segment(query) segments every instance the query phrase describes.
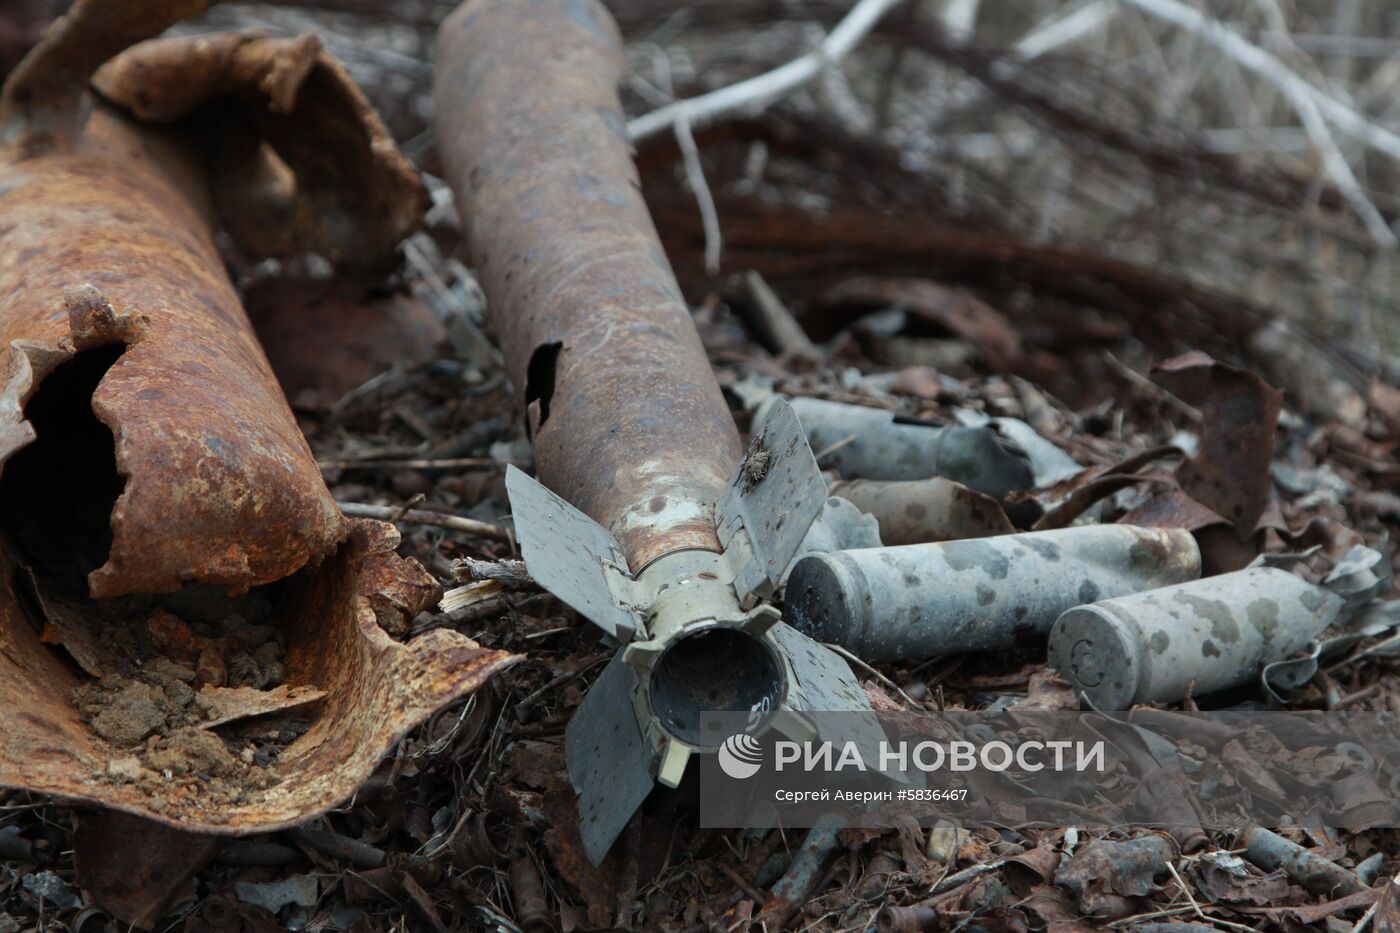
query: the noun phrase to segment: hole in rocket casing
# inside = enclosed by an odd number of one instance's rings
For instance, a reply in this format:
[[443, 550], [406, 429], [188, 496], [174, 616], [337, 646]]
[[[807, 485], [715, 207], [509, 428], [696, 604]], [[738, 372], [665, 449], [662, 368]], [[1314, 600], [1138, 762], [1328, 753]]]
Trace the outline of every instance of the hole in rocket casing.
[[752, 734], [762, 730], [783, 700], [784, 686], [782, 666], [768, 642], [735, 628], [709, 628], [678, 638], [663, 653], [651, 671], [650, 686], [651, 708], [665, 730], [680, 741], [703, 750], [717, 748], [729, 735], [707, 736], [702, 734], [700, 718], [704, 712], [731, 712], [752, 713], [744, 731]]
[[[527, 365], [525, 392], [525, 405], [528, 410], [532, 403], [539, 402], [538, 426], [542, 427], [549, 417], [552, 398], [555, 390], [557, 362], [563, 346], [562, 342], [556, 341], [538, 345], [532, 353]], [[529, 427], [527, 418], [527, 433]]]

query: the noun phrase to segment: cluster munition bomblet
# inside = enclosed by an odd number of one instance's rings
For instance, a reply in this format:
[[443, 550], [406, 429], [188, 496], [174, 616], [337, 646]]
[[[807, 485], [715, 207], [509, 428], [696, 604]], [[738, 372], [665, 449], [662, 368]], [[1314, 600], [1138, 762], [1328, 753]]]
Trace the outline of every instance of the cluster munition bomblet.
[[1249, 683], [1268, 665], [1287, 658], [1304, 648], [1343, 612], [1346, 598], [1279, 568], [1256, 567], [1155, 590], [1106, 600], [1069, 609], [1056, 622], [1050, 636], [1049, 661], [1093, 707], [1106, 711], [1126, 710], [1137, 704], [1178, 701], [1187, 694], [1201, 695]]
[[869, 702], [844, 659], [785, 624], [765, 598], [771, 595], [827, 500], [826, 487], [792, 410], [780, 405], [744, 447], [642, 200], [616, 89], [625, 64], [620, 34], [605, 9], [593, 0], [469, 0], [439, 31], [435, 85], [439, 145], [464, 223], [467, 242], [530, 434], [539, 481], [511, 468], [506, 483], [523, 557], [534, 579], [621, 645], [566, 727], [566, 761], [579, 800], [581, 836], [589, 859], [599, 862], [657, 782], [678, 785], [693, 753], [716, 750], [728, 736], [702, 732], [704, 711], [747, 712], [750, 734], [773, 729], [800, 739], [869, 741], [869, 736], [828, 735], [812, 711], [869, 711]]
[[831, 495], [845, 500], [877, 520], [880, 543], [887, 545], [920, 544], [939, 541], [995, 536], [1014, 533], [1015, 529], [999, 504], [990, 497], [941, 476], [912, 481], [838, 480], [828, 487]]
[[970, 489], [1002, 501], [1011, 492], [1029, 489], [1035, 485], [1034, 471], [1026, 453], [991, 426], [968, 427], [939, 425], [921, 419], [902, 416], [888, 410], [803, 397], [785, 400], [775, 395], [764, 402], [755, 413], [754, 424], [761, 424], [778, 405], [785, 401], [797, 415], [812, 450], [823, 452], [822, 466], [835, 470], [844, 479], [908, 481], [939, 477], [957, 482]]
[[1200, 574], [1200, 553], [1193, 536], [1188, 531], [1113, 524], [1083, 526], [974, 539], [812, 554], [795, 563], [788, 578], [784, 602], [794, 627], [818, 641], [839, 644], [867, 662], [910, 660], [963, 652], [1003, 650], [1031, 642], [1042, 643], [1060, 614], [1081, 604], [1193, 580]]

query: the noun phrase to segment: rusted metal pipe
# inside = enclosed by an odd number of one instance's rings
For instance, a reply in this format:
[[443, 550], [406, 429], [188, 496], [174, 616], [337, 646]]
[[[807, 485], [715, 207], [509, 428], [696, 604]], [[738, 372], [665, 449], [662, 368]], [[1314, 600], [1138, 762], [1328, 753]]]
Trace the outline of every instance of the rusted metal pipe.
[[446, 176], [459, 199], [470, 255], [490, 302], [490, 316], [528, 420], [539, 480], [612, 533], [635, 573], [663, 555], [686, 549], [720, 550], [713, 519], [714, 507], [741, 457], [740, 439], [640, 193], [616, 88], [626, 66], [619, 33], [604, 8], [592, 1], [535, 3], [479, 0], [461, 6], [440, 29], [434, 90]]
[[[512, 660], [452, 633], [434, 632], [407, 646], [394, 643], [375, 621], [413, 615], [436, 596], [437, 584], [417, 563], [397, 557], [393, 526], [344, 518], [333, 501], [252, 330], [213, 239], [219, 221], [196, 125], [158, 127], [134, 118], [124, 102], [183, 100], [169, 115], [202, 115], [234, 98], [252, 114], [280, 110], [289, 124], [318, 110], [314, 124], [337, 126], [324, 176], [382, 182], [381, 191], [410, 192], [376, 233], [386, 239], [412, 231], [422, 188], [357, 91], [311, 42], [243, 36], [171, 40], [125, 52], [102, 81], [102, 100], [89, 93], [88, 77], [114, 53], [205, 7], [204, 0], [80, 0], [12, 75], [0, 98], [0, 458], [4, 468], [0, 514], [10, 530], [36, 520], [54, 554], [26, 552], [31, 540], [0, 543], [0, 705], [8, 711], [0, 737], [0, 783], [120, 810], [189, 830], [240, 833], [294, 825], [343, 800], [402, 733]], [[311, 728], [256, 775], [237, 760], [194, 792], [142, 782], [136, 747], [91, 728], [71, 699], [85, 672], [96, 679], [129, 662], [127, 643], [104, 648], [93, 641], [111, 620], [93, 598], [187, 592], [191, 583], [233, 594], [284, 580], [273, 623], [285, 638], [283, 694], [254, 690], [251, 707], [276, 711], [279, 698], [295, 697]], [[357, 210], [327, 203], [325, 190], [292, 172], [271, 202], [302, 210], [310, 239], [334, 255], [342, 227]], [[85, 417], [109, 453], [105, 467], [73, 440]], [[75, 391], [53, 419], [38, 420], [43, 395], [61, 383]], [[96, 557], [64, 546], [61, 533], [74, 529], [104, 544]], [[145, 66], [154, 48], [166, 65], [160, 85]], [[199, 80], [212, 72], [248, 81], [237, 88]], [[60, 590], [55, 580], [76, 568], [76, 591]], [[368, 268], [385, 257], [333, 256]], [[58, 490], [46, 497], [23, 485], [29, 479]], [[347, 190], [341, 200], [351, 205], [363, 192]], [[91, 498], [99, 485], [116, 501]], [[287, 148], [283, 169], [301, 161]], [[63, 381], [78, 370], [89, 382]], [[226, 70], [235, 59], [255, 66]]]

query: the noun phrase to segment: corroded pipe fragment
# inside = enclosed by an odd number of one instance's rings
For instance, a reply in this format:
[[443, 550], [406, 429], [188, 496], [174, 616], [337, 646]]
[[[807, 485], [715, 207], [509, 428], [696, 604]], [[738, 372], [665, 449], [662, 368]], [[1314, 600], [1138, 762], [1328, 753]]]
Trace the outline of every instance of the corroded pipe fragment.
[[1366, 889], [1366, 885], [1351, 871], [1331, 860], [1259, 826], [1252, 826], [1245, 829], [1238, 839], [1245, 849], [1245, 858], [1266, 871], [1283, 870], [1289, 878], [1298, 882], [1310, 892], [1328, 900], [1358, 893]]
[[856, 550], [810, 556], [795, 565], [788, 580], [786, 609], [794, 627], [818, 641], [838, 643], [867, 661], [910, 660], [963, 652], [1006, 649], [1043, 638], [1063, 611], [1087, 601], [1133, 593], [1195, 578], [1199, 573], [1199, 551], [1189, 532], [1118, 525], [1096, 525], [961, 541]]
[[1189, 691], [1195, 696], [1252, 682], [1265, 665], [1294, 655], [1339, 616], [1345, 600], [1284, 570], [1259, 567], [1072, 608], [1056, 621], [1050, 638], [1050, 663], [1100, 710], [1125, 710], [1136, 704], [1179, 701]]
[[218, 33], [143, 42], [106, 64], [93, 78], [94, 89], [106, 100], [148, 124], [197, 119], [203, 132], [197, 139], [221, 225], [247, 253], [259, 256], [284, 256], [313, 251], [344, 269], [360, 273], [387, 272], [397, 263], [396, 248], [418, 226], [429, 199], [416, 171], [399, 153], [389, 133], [342, 65], [325, 52], [314, 34], [285, 38], [254, 33]]
[[[204, 7], [203, 0], [81, 0], [13, 74], [0, 103], [0, 464], [0, 707], [0, 784], [123, 810], [187, 829], [248, 833], [298, 823], [346, 798], [405, 731], [513, 660], [453, 633], [437, 631], [404, 646], [390, 639], [379, 623], [408, 620], [432, 601], [438, 585], [416, 562], [397, 557], [393, 526], [342, 517], [267, 363], [214, 244], [215, 216], [195, 109], [179, 127], [153, 127], [86, 93], [87, 77], [113, 53]], [[164, 777], [137, 759], [155, 750], [137, 742], [174, 723], [151, 718], [158, 696], [189, 710], [195, 694], [238, 708], [246, 715], [293, 708], [304, 726], [255, 771], [212, 736], [213, 720], [179, 725], [190, 745], [212, 755], [218, 775], [195, 762], [176, 779]], [[215, 89], [255, 112], [275, 85], [292, 111], [307, 105], [342, 130], [326, 160], [360, 164], [364, 183], [398, 191], [408, 166], [393, 149], [370, 145], [379, 135], [358, 91], [294, 54], [292, 70], [306, 77]], [[196, 594], [226, 609], [233, 594], [262, 601], [279, 650], [280, 692], [223, 685], [226, 660], [163, 607]], [[185, 65], [164, 72], [172, 87], [209, 69], [203, 50], [224, 44], [181, 40]], [[348, 215], [317, 197], [298, 201], [308, 230], [339, 228]], [[78, 694], [124, 676], [131, 688], [98, 714], [82, 711]], [[415, 179], [408, 199], [378, 233], [386, 239], [411, 230], [421, 194]], [[130, 675], [137, 661], [160, 661], [164, 688]], [[139, 97], [141, 75], [118, 60], [114, 67]], [[258, 46], [269, 56], [254, 76], [279, 74], [274, 46]], [[155, 642], [191, 652], [185, 668]], [[371, 267], [371, 256], [336, 257]]]

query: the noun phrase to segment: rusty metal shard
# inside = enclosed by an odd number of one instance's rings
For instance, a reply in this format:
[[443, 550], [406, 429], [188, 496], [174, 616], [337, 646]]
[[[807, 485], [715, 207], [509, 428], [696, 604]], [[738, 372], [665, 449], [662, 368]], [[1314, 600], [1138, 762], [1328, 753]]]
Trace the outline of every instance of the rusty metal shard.
[[431, 306], [408, 294], [376, 295], [365, 287], [341, 281], [279, 279], [262, 280], [245, 290], [243, 300], [253, 326], [287, 397], [295, 409], [324, 411], [352, 390], [397, 365], [411, 367], [435, 360], [447, 332]]
[[77, 882], [115, 917], [137, 929], [153, 929], [182, 889], [193, 889], [193, 877], [216, 856], [219, 840], [160, 827], [126, 814], [100, 811], [80, 814], [74, 837], [74, 858]]
[[102, 0], [77, 0], [67, 14], [57, 20], [40, 43], [24, 58], [7, 79], [0, 102], [0, 142], [25, 150], [70, 143], [80, 132], [84, 89], [89, 76], [103, 63], [130, 45], [155, 35], [176, 22], [202, 12], [217, 0], [152, 0], [143, 3]]
[[1159, 382], [1187, 402], [1201, 408], [1204, 422], [1198, 455], [1182, 462], [1176, 474], [1182, 489], [1193, 498], [1231, 523], [1240, 542], [1254, 535], [1264, 515], [1272, 487], [1269, 470], [1283, 395], [1253, 373], [1221, 363], [1196, 350], [1162, 362], [1153, 371]]
[[232, 688], [219, 688], [207, 687], [200, 693], [201, 701], [209, 707], [210, 718], [199, 724], [200, 728], [208, 729], [241, 719], [308, 706], [324, 698], [324, 691], [313, 686], [290, 687], [284, 684], [273, 689], [261, 690], [247, 686]]
[[112, 515], [113, 541], [108, 562], [92, 575], [94, 597], [170, 591], [191, 578], [241, 590], [282, 578], [331, 553], [345, 536], [344, 524], [228, 280], [208, 228], [187, 197], [141, 152], [141, 129], [117, 118], [94, 118], [81, 151], [51, 153], [0, 165], [0, 342], [11, 347], [5, 370], [4, 421], [22, 423], [22, 406], [38, 381], [80, 351], [117, 343], [127, 347], [93, 394], [93, 409], [116, 439], [117, 468], [127, 483]]
[[212, 189], [223, 225], [243, 249], [257, 256], [281, 256], [311, 251], [349, 268], [376, 270], [393, 266], [397, 245], [419, 226], [428, 194], [412, 165], [401, 155], [373, 109], [340, 63], [323, 51], [314, 34], [282, 39], [255, 33], [224, 33], [184, 38], [153, 40], [137, 45], [99, 69], [92, 82], [101, 96], [147, 122], [167, 122], [199, 114], [210, 131], [204, 145], [210, 156]]
[[[449, 701], [472, 691], [516, 659], [444, 630], [432, 631], [405, 645], [393, 641], [377, 624], [374, 603], [383, 597], [385, 576], [424, 577], [422, 569], [392, 553], [398, 538], [391, 526], [363, 520], [352, 524], [348, 543], [319, 567], [289, 580], [287, 682], [293, 688], [313, 688], [325, 693], [306, 733], [286, 748], [267, 770], [275, 782], [264, 788], [206, 786], [200, 794], [154, 794], [140, 783], [114, 783], [105, 777], [109, 760], [122, 753], [96, 735], [67, 698], [80, 679], [41, 641], [24, 615], [13, 587], [15, 564], [10, 553], [0, 555], [0, 702], [7, 711], [6, 728], [0, 732], [0, 786], [16, 787], [119, 810], [184, 829], [228, 833], [253, 833], [294, 825], [347, 799], [403, 734]], [[420, 604], [401, 607], [410, 615], [424, 607]]]
[[[351, 521], [340, 514], [268, 365], [214, 245], [209, 185], [189, 129], [146, 126], [98, 101], [81, 124], [76, 109], [89, 73], [109, 54], [205, 4], [201, 1], [152, 3], [82, 1], [22, 66], [4, 92], [5, 148], [0, 149], [0, 482], [0, 701], [7, 714], [0, 736], [0, 784], [131, 813], [186, 830], [241, 833], [294, 825], [346, 799], [404, 732], [515, 660], [456, 633], [435, 630], [405, 645], [391, 640], [378, 620], [411, 617], [435, 599], [439, 586], [416, 562], [396, 556], [397, 531], [376, 521]], [[100, 670], [101, 653], [67, 645], [114, 596], [175, 592], [191, 581], [234, 594], [277, 582], [276, 624], [285, 643], [282, 701], [320, 699], [302, 711], [307, 728], [257, 773], [145, 780], [116, 764], [132, 750], [99, 735], [76, 706], [74, 691], [86, 679], [41, 632]], [[64, 552], [64, 540], [40, 554], [17, 516], [35, 499], [101, 544], [100, 554]], [[46, 606], [31, 593], [78, 565], [77, 587]], [[44, 401], [60, 385], [68, 393], [57, 410]], [[106, 443], [106, 467], [82, 442]], [[46, 481], [47, 498], [22, 485]], [[335, 113], [353, 124], [355, 107]], [[372, 163], [392, 175], [391, 159]], [[363, 198], [369, 183], [343, 197]]]

